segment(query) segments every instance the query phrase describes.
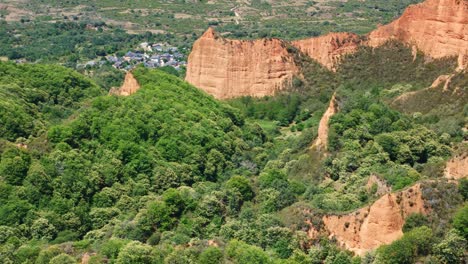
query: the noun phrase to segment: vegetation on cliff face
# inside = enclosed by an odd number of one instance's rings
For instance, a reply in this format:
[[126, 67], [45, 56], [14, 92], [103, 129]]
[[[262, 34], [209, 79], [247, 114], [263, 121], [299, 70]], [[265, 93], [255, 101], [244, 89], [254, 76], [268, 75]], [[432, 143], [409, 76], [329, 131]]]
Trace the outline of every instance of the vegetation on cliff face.
[[[77, 73], [58, 66], [0, 64], [0, 208], [0, 259], [5, 263], [75, 263], [83, 259], [93, 263], [411, 263], [417, 261], [432, 263], [462, 263], [467, 240], [466, 180], [457, 185], [439, 180], [445, 159], [451, 155], [452, 147], [465, 136], [458, 121], [450, 128], [433, 129], [432, 123], [419, 115], [402, 113], [389, 106], [392, 99], [407, 91], [422, 91], [439, 75], [449, 73], [455, 65], [449, 59], [424, 63], [419, 56], [414, 61], [410, 50], [396, 43], [372, 50], [364, 49], [345, 59], [335, 75], [311, 61], [304, 60], [304, 78], [295, 80], [290, 93], [261, 99], [242, 98], [222, 103], [178, 78], [165, 72], [138, 68], [133, 73], [141, 87], [135, 94], [125, 97], [103, 95], [104, 89]], [[311, 224], [320, 228], [322, 215], [355, 209], [376, 199], [377, 185], [367, 186], [370, 175], [376, 176], [394, 190], [405, 188], [415, 182], [428, 180], [422, 187], [422, 195], [431, 211], [427, 216], [416, 215], [409, 218], [402, 238], [362, 257], [356, 257], [341, 248], [324, 233], [307, 234]], [[330, 121], [329, 153], [326, 157], [310, 147], [317, 133], [317, 126], [333, 91], [337, 91], [339, 112]], [[454, 86], [464, 82], [462, 77], [456, 77]]]

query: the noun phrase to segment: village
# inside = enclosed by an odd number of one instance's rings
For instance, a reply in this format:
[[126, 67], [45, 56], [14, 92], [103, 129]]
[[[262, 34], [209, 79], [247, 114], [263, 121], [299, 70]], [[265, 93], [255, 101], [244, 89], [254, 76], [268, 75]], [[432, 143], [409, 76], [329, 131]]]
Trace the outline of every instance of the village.
[[185, 55], [180, 52], [178, 48], [164, 43], [156, 43], [152, 44], [147, 42], [144, 42], [139, 44], [137, 48], [126, 53], [122, 56], [110, 55], [89, 61], [83, 64], [78, 64], [76, 68], [98, 67], [105, 64], [110, 63], [114, 68], [128, 71], [140, 64], [142, 64], [146, 67], [151, 68], [157, 68], [165, 66], [170, 66], [178, 70], [186, 66]]

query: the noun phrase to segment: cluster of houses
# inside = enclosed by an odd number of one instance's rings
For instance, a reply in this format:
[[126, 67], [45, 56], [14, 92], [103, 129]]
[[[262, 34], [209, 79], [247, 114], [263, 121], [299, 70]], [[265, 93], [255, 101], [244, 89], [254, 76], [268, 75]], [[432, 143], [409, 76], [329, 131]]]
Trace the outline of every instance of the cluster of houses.
[[133, 68], [137, 65], [142, 64], [146, 67], [151, 68], [156, 68], [166, 66], [171, 66], [178, 70], [183, 66], [186, 66], [185, 55], [180, 52], [178, 48], [165, 44], [160, 43], [152, 44], [145, 42], [140, 44], [138, 48], [132, 51], [129, 51], [124, 55], [120, 57], [115, 55], [109, 55], [98, 60], [89, 61], [84, 64], [78, 65], [78, 67], [93, 67], [109, 63], [114, 67], [118, 69], [129, 70]]

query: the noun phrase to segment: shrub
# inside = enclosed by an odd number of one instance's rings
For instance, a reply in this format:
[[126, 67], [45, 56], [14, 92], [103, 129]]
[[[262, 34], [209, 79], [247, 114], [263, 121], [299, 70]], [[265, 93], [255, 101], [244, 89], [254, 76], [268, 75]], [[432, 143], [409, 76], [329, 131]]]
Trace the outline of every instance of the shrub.
[[152, 249], [150, 246], [140, 243], [142, 242], [133, 241], [128, 244], [124, 247], [122, 249], [119, 253], [116, 262], [118, 264], [151, 264], [155, 261], [155, 257], [153, 255]]
[[76, 264], [77, 262], [74, 258], [64, 253], [61, 254], [54, 257], [50, 260], [49, 264]]
[[468, 239], [468, 204], [465, 204], [464, 206], [457, 211], [453, 219], [453, 227], [459, 231], [461, 235], [467, 239]]
[[237, 264], [250, 263], [265, 264], [269, 262], [268, 256], [261, 248], [254, 246], [249, 245], [243, 242], [235, 240], [231, 240], [227, 246], [226, 250], [226, 254], [230, 261]]
[[215, 264], [222, 263], [223, 256], [223, 252], [217, 247], [209, 247], [203, 251], [200, 255], [198, 259], [200, 264]]
[[439, 243], [434, 246], [434, 254], [444, 263], [464, 263], [465, 252], [467, 245], [467, 241], [459, 234], [457, 230], [452, 229], [448, 232], [443, 240]]
[[428, 218], [425, 215], [418, 213], [415, 213], [411, 214], [406, 218], [405, 223], [403, 227], [403, 232], [405, 233], [417, 227], [423, 226], [426, 225], [426, 227], [429, 223], [429, 222]]

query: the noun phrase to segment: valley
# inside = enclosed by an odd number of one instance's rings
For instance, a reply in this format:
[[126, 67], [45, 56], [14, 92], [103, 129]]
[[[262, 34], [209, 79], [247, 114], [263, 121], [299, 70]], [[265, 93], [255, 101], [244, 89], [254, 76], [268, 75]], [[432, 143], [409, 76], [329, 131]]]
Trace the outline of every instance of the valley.
[[[268, 1], [124, 1], [28, 1], [6, 0], [0, 4], [0, 129], [0, 263], [88, 264], [103, 263], [129, 264], [178, 263], [358, 264], [465, 263], [468, 258], [468, 75], [468, 0], [384, 1]], [[173, 64], [177, 62], [187, 59], [186, 66]], [[115, 66], [121, 57], [127, 64]], [[81, 66], [92, 60], [96, 64]]]

